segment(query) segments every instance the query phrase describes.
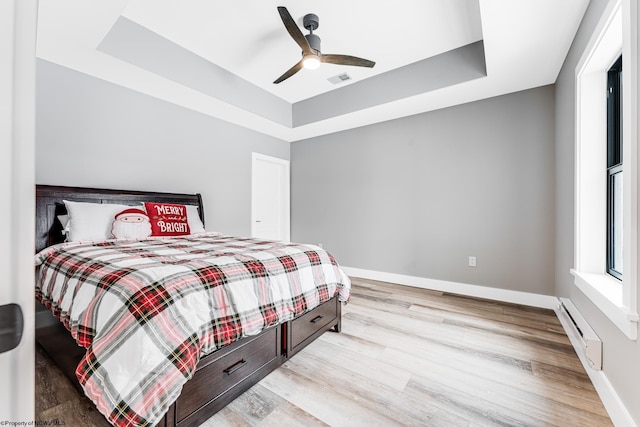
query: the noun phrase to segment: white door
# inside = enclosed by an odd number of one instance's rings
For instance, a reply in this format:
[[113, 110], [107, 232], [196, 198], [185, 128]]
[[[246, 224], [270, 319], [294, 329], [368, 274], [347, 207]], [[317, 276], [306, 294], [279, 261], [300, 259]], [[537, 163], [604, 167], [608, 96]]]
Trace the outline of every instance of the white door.
[[274, 240], [289, 241], [290, 235], [289, 166], [289, 161], [252, 152], [252, 237]]
[[[0, 241], [0, 345], [2, 352], [0, 356], [0, 422], [34, 422], [34, 278], [33, 271], [35, 191], [34, 165], [35, 157], [35, 53], [37, 0], [2, 0], [0, 4], [0, 200], [2, 204], [0, 211], [0, 223], [4, 229]], [[22, 314], [22, 327], [18, 326], [20, 318], [18, 306]], [[21, 341], [17, 339], [20, 329], [22, 333]]]

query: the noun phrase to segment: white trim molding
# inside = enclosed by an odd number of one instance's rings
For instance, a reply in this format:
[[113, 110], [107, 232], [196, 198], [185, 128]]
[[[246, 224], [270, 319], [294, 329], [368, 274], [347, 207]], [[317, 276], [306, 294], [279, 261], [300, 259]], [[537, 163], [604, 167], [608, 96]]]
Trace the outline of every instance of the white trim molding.
[[633, 340], [637, 339], [637, 326], [639, 319], [638, 313], [632, 311], [621, 303], [623, 299], [622, 294], [622, 288], [619, 281], [607, 275], [583, 273], [572, 270], [571, 272], [574, 276], [574, 283], [626, 336]]
[[492, 300], [536, 307], [550, 309], [555, 309], [557, 304], [557, 298], [552, 296], [516, 291], [498, 288], [455, 282], [439, 280], [413, 276], [356, 268], [342, 266], [343, 271], [349, 276], [372, 280], [388, 282], [403, 285], [426, 289], [458, 294]]

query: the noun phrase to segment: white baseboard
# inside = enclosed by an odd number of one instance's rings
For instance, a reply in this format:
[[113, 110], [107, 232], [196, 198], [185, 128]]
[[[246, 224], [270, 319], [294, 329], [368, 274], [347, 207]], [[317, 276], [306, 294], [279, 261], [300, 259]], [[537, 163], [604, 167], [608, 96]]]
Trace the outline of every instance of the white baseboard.
[[590, 367], [582, 349], [582, 345], [575, 336], [570, 331], [571, 326], [567, 322], [562, 316], [558, 315], [558, 309], [556, 309], [556, 314], [572, 344], [583, 366], [606, 409], [613, 423], [617, 427], [638, 427], [624, 404], [608, 379], [604, 371], [595, 370]]
[[342, 268], [347, 275], [367, 279], [393, 283], [427, 289], [459, 294], [493, 300], [550, 309], [555, 309], [557, 304], [557, 299], [552, 296], [502, 289], [477, 285], [431, 279], [421, 277], [404, 275], [342, 266]]

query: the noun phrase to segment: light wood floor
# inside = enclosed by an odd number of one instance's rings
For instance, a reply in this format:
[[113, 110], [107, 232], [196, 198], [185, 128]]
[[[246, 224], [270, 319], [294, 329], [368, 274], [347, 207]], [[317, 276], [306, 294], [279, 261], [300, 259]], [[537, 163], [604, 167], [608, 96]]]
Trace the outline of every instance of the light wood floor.
[[[352, 301], [343, 308], [343, 328], [340, 334], [328, 332], [205, 423], [207, 427], [230, 426], [511, 426], [612, 426], [611, 422], [561, 326], [552, 311], [465, 297], [377, 282], [353, 279]], [[81, 397], [41, 349], [37, 354], [36, 385], [36, 419], [64, 421], [67, 426], [85, 425], [108, 426], [106, 422], [85, 398]]]

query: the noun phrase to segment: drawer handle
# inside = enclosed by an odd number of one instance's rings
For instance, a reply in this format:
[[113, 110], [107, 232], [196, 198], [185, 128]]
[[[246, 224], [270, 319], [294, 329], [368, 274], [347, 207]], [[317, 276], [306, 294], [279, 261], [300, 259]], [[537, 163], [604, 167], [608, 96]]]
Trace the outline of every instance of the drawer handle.
[[316, 323], [321, 320], [324, 316], [318, 315], [318, 316], [311, 320], [310, 322], [315, 324]]
[[241, 360], [229, 367], [223, 370], [224, 373], [228, 375], [230, 375], [232, 374], [243, 366], [246, 362], [243, 358], [242, 360]]

